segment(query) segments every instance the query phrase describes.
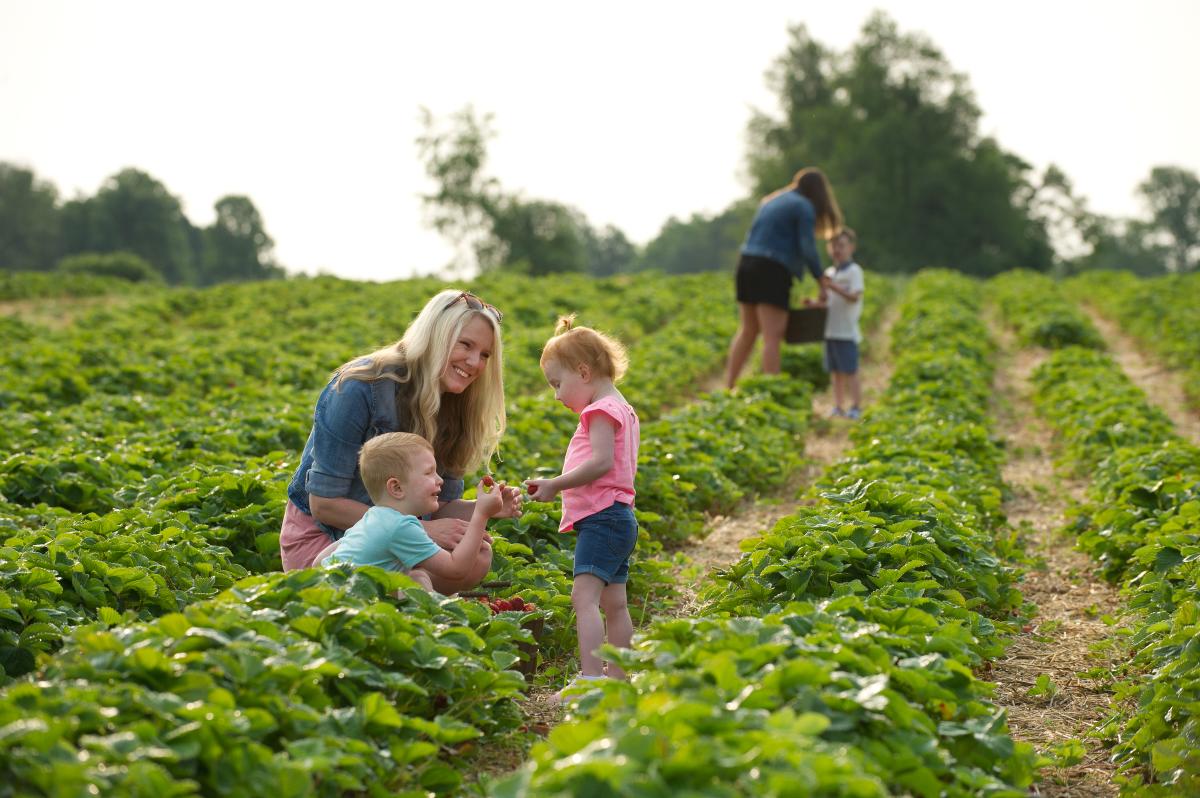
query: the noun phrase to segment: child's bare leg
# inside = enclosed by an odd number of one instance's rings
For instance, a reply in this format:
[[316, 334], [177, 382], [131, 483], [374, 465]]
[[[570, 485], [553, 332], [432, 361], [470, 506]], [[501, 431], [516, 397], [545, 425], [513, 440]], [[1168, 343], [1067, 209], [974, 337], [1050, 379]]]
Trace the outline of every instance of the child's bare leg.
[[445, 578], [436, 574], [430, 574], [434, 590], [445, 595], [452, 595], [460, 591], [473, 588], [483, 581], [491, 567], [492, 559], [492, 550], [490, 544], [482, 543], [478, 552], [477, 557], [467, 575], [461, 579], [455, 580]]
[[432, 580], [432, 575], [427, 571], [419, 567], [415, 567], [408, 572], [408, 576], [422, 586], [422, 588], [429, 592], [434, 592]]
[[604, 624], [600, 615], [600, 602], [604, 584], [603, 580], [591, 574], [581, 574], [574, 577], [572, 593], [572, 602], [576, 615], [580, 655], [581, 675], [595, 677], [603, 675], [603, 663], [595, 652], [604, 641]]
[[862, 398], [861, 382], [858, 371], [846, 375], [846, 379], [851, 397], [852, 407], [861, 408]]
[[[599, 599], [606, 623], [607, 641], [615, 647], [628, 648], [632, 646], [633, 625], [628, 607], [626, 587], [626, 583], [612, 583], [603, 588]], [[627, 675], [618, 665], [609, 662], [608, 674], [613, 678], [625, 679]]]
[[844, 409], [844, 397], [845, 393], [844, 380], [844, 374], [840, 372], [834, 371], [831, 375], [835, 407], [838, 411]]
[[319, 553], [313, 562], [313, 567], [321, 567], [323, 560], [335, 552], [341, 541], [335, 541], [328, 546]]

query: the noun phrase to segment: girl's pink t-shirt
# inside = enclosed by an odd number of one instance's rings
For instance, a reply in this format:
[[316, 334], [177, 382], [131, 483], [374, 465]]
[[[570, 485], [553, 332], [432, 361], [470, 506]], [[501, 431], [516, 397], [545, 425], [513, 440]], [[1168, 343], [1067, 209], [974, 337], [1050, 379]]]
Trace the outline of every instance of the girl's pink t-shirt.
[[590, 483], [574, 488], [568, 488], [562, 492], [562, 516], [560, 532], [572, 531], [575, 522], [619, 502], [632, 505], [635, 494], [634, 484], [640, 437], [640, 424], [634, 409], [618, 397], [608, 396], [586, 406], [580, 414], [580, 421], [567, 449], [563, 469], [564, 473], [585, 462], [592, 454], [589, 431], [591, 421], [598, 415], [607, 417], [615, 427], [613, 466], [608, 472]]

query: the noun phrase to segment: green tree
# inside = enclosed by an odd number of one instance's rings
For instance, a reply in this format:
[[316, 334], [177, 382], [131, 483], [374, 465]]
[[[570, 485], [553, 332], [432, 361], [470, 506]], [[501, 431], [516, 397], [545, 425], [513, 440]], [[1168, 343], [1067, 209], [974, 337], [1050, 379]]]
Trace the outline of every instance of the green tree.
[[1033, 195], [1026, 164], [977, 132], [980, 113], [965, 77], [953, 71], [941, 52], [923, 34], [902, 34], [892, 20], [879, 11], [866, 22], [859, 39], [846, 54], [833, 53], [811, 39], [803, 25], [791, 28], [789, 48], [768, 73], [768, 84], [781, 100], [781, 119], [758, 113], [750, 124], [748, 164], [755, 194], [761, 196], [787, 183], [801, 166], [817, 165], [830, 177], [847, 220], [861, 235], [860, 253], [873, 252], [870, 262], [874, 268], [909, 271], [926, 266], [946, 266], [985, 276], [1017, 265], [1044, 270], [1050, 268], [1054, 254], [1046, 234], [1028, 204]]
[[267, 279], [282, 276], [282, 270], [273, 263], [271, 255], [274, 243], [266, 231], [259, 211], [248, 197], [240, 195], [230, 195], [221, 198], [215, 203], [216, 218], [213, 224], [204, 230], [204, 241], [202, 267], [199, 277], [202, 285], [224, 282]]
[[97, 209], [95, 205], [89, 198], [78, 197], [64, 203], [60, 211], [61, 227], [61, 246], [64, 253], [75, 254], [89, 252], [94, 242], [98, 242], [102, 237], [98, 232]]
[[493, 136], [490, 114], [478, 118], [470, 106], [452, 115], [447, 125], [441, 126], [427, 110], [423, 110], [423, 132], [417, 139], [418, 152], [438, 190], [421, 198], [433, 227], [468, 252], [483, 272], [504, 266], [517, 267], [536, 275], [558, 272], [614, 273], [628, 269], [636, 253], [623, 234], [611, 226], [601, 233], [592, 229], [584, 215], [576, 209], [554, 201], [523, 198], [503, 191], [497, 180], [485, 174], [488, 139]]
[[1168, 248], [1155, 241], [1155, 229], [1152, 223], [1141, 220], [1116, 219], [1096, 214], [1086, 214], [1082, 222], [1082, 233], [1088, 249], [1086, 253], [1066, 263], [1065, 272], [1072, 273], [1096, 269], [1131, 271], [1143, 276], [1153, 276], [1165, 274], [1169, 255]]
[[51, 183], [37, 179], [33, 171], [8, 163], [0, 162], [0, 269], [10, 270], [43, 271], [52, 268], [61, 251], [61, 221], [57, 189]]
[[608, 225], [600, 231], [585, 225], [585, 246], [587, 253], [587, 271], [595, 276], [603, 277], [633, 270], [638, 254], [637, 248], [628, 239], [620, 229], [612, 225]]
[[1055, 267], [1061, 271], [1069, 270], [1069, 264], [1087, 254], [1090, 246], [1084, 235], [1086, 229], [1094, 229], [1093, 217], [1087, 209], [1085, 200], [1076, 194], [1072, 183], [1066, 174], [1052, 163], [1044, 171], [1035, 184], [1031, 183], [1024, 201], [1034, 219], [1045, 231], [1055, 254]]
[[494, 268], [506, 263], [519, 264], [532, 275], [542, 275], [557, 272], [579, 272], [587, 270], [586, 222], [578, 212], [559, 203], [535, 200], [527, 201], [514, 197], [504, 197], [490, 208], [493, 241], [488, 251], [492, 255], [488, 261], [480, 260], [483, 268]]
[[146, 173], [132, 168], [127, 168], [108, 179], [94, 197], [70, 202], [64, 209], [64, 235], [68, 253], [125, 251], [135, 253], [151, 263], [169, 284], [190, 284], [195, 282], [196, 272], [195, 259], [188, 235], [188, 223], [177, 198], [170, 194], [164, 185]]
[[647, 244], [638, 262], [638, 269], [655, 269], [674, 274], [713, 270], [732, 269], [757, 205], [757, 200], [742, 199], [716, 215], [695, 214], [686, 221], [672, 217], [664, 224], [656, 238]]
[[487, 141], [494, 136], [490, 113], [478, 118], [470, 105], [451, 115], [443, 125], [426, 109], [421, 109], [423, 131], [416, 139], [419, 156], [425, 164], [426, 172], [438, 188], [434, 193], [420, 195], [426, 214], [435, 230], [455, 243], [460, 249], [460, 258], [472, 257], [483, 271], [502, 261], [504, 252], [493, 232], [494, 220], [503, 204], [498, 182], [484, 173], [487, 157]]
[[1169, 268], [1177, 272], [1191, 271], [1200, 263], [1200, 182], [1195, 173], [1178, 167], [1162, 166], [1153, 168], [1148, 179], [1137, 188], [1151, 210], [1153, 226], [1167, 237], [1167, 256]]

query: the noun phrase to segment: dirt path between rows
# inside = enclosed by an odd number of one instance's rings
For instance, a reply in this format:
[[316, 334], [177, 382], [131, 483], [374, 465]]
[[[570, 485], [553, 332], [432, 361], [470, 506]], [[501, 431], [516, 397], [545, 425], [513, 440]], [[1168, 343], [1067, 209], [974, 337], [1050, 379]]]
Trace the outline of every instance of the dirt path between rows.
[[[1093, 650], [1111, 637], [1114, 629], [1102, 620], [1106, 615], [1117, 617], [1123, 605], [1116, 590], [1101, 578], [1092, 559], [1074, 548], [1074, 541], [1060, 532], [1068, 505], [1082, 497], [1087, 483], [1059, 476], [1054, 470], [1052, 434], [1035, 414], [1030, 398], [1029, 375], [1046, 356], [1043, 350], [1019, 349], [1009, 333], [993, 329], [1004, 351], [995, 379], [998, 429], [1002, 431], [1009, 454], [1002, 476], [1011, 493], [1003, 508], [1012, 526], [1020, 531], [1028, 554], [1041, 559], [1043, 566], [1028, 570], [1020, 587], [1025, 599], [1037, 606], [1037, 616], [1012, 642], [1004, 657], [980, 672], [980, 677], [996, 683], [995, 703], [1007, 710], [1012, 735], [1044, 751], [1074, 738], [1083, 741], [1087, 753], [1082, 762], [1067, 768], [1045, 770], [1034, 794], [1064, 798], [1118, 795], [1112, 780], [1115, 771], [1101, 742], [1085, 736], [1103, 720], [1111, 699], [1104, 683], [1084, 673], [1114, 662], [1112, 649]], [[1048, 677], [1052, 685], [1047, 694], [1037, 689], [1039, 675]]]
[[1106, 342], [1113, 357], [1125, 373], [1146, 395], [1149, 401], [1163, 410], [1172, 421], [1180, 435], [1195, 444], [1200, 445], [1200, 408], [1194, 407], [1185, 394], [1182, 381], [1175, 372], [1165, 366], [1153, 355], [1143, 353], [1135, 340], [1120, 330], [1119, 326], [1088, 306], [1083, 307]]

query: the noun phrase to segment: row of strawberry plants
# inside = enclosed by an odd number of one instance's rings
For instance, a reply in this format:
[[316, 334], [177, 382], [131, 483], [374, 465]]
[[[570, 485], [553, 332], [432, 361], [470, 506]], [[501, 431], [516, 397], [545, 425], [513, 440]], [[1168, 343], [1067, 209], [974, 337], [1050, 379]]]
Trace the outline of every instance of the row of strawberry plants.
[[1021, 600], [1005, 558], [1016, 554], [999, 516], [1001, 451], [989, 433], [990, 343], [979, 318], [979, 286], [960, 276], [940, 272], [920, 274], [908, 291], [892, 338], [896, 361], [892, 387], [855, 435], [857, 446], [810, 494], [810, 503], [760, 539], [706, 591], [702, 617], [658, 622], [630, 652], [606, 651], [635, 676], [631, 683], [606, 683], [580, 700], [577, 719], [552, 731], [546, 744], [535, 750], [532, 764], [493, 791], [494, 796], [647, 794], [881, 796], [1021, 796], [1032, 779], [1033, 750], [1009, 737], [1003, 713], [987, 700], [991, 688], [972, 677], [971, 666], [999, 653]]
[[1002, 273], [988, 281], [988, 292], [1007, 324], [1014, 327], [1023, 345], [1057, 348], [1069, 345], [1077, 345], [1095, 349], [1105, 349], [1104, 341], [1089, 319], [1075, 303], [1067, 299], [1056, 282], [1046, 275], [1026, 269], [1018, 269]]
[[149, 796], [248, 795], [308, 796], [453, 794], [462, 777], [453, 762], [477, 737], [513, 733], [522, 722], [516, 700], [525, 682], [511, 667], [518, 660], [517, 643], [530, 638], [513, 613], [494, 615], [478, 602], [439, 599], [415, 587], [391, 596], [406, 578], [370, 568], [354, 572], [312, 570], [252, 577], [218, 596], [148, 622], [113, 624], [111, 617], [76, 630], [63, 650], [31, 679], [15, 682], [0, 692], [0, 796], [125, 795]]
[[1194, 311], [1200, 304], [1200, 273], [1179, 274], [1152, 278], [1139, 278], [1129, 272], [1087, 272], [1065, 282], [1067, 290], [1073, 298], [1093, 306], [1106, 316], [1119, 323], [1123, 331], [1134, 336], [1140, 345], [1153, 352], [1183, 375], [1187, 392], [1193, 401], [1200, 405], [1200, 315]]
[[1112, 715], [1097, 733], [1112, 743], [1113, 754], [1125, 779], [1121, 789], [1128, 794], [1169, 796], [1200, 793], [1200, 756], [1196, 754], [1195, 729], [1200, 720], [1200, 533], [1200, 448], [1180, 438], [1168, 417], [1148, 400], [1109, 357], [1090, 351], [1070, 347], [1052, 355], [1034, 374], [1035, 402], [1061, 439], [1062, 458], [1073, 472], [1091, 479], [1087, 500], [1074, 510], [1068, 529], [1078, 536], [1080, 546], [1101, 562], [1105, 576], [1123, 585], [1133, 623], [1127, 641], [1133, 653], [1126, 677], [1116, 688]]

